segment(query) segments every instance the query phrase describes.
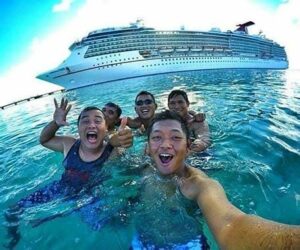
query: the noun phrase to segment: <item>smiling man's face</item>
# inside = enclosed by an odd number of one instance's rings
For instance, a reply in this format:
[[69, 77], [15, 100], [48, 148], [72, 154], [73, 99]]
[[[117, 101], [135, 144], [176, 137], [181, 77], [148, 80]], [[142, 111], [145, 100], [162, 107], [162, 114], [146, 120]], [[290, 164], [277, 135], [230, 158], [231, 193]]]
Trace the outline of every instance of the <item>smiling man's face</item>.
[[101, 111], [97, 110], [90, 110], [82, 113], [78, 124], [78, 130], [81, 141], [86, 148], [89, 149], [95, 149], [102, 145], [106, 133], [106, 129], [107, 129], [104, 115]]
[[150, 155], [154, 161], [156, 165], [156, 167], [162, 175], [177, 174], [180, 176], [182, 175], [185, 167], [185, 159], [187, 155], [188, 149], [186, 135], [183, 131], [180, 122], [173, 120], [169, 119], [167, 120], [158, 121], [153, 125], [148, 141], [148, 150]]
[[135, 110], [137, 114], [141, 119], [145, 120], [153, 118], [156, 109], [156, 105], [153, 99], [150, 95], [141, 95], [137, 97], [135, 104]]

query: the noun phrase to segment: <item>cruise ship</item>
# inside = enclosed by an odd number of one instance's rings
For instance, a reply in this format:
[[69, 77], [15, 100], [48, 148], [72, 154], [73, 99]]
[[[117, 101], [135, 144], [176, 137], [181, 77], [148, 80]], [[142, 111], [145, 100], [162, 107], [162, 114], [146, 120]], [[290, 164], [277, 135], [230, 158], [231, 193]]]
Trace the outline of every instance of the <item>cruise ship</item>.
[[69, 48], [71, 52], [68, 58], [56, 68], [37, 76], [37, 78], [62, 86], [68, 90], [95, 84], [124, 79], [165, 73], [211, 69], [235, 69], [239, 68], [250, 69], [288, 69], [288, 60], [284, 47], [262, 35], [250, 35], [247, 28], [255, 23], [251, 21], [237, 25], [237, 30], [224, 32], [215, 27], [209, 31], [190, 31], [183, 28], [176, 30], [157, 30], [153, 28], [144, 26], [142, 20], [138, 20], [126, 27], [105, 28], [91, 32], [80, 41], [74, 42]]

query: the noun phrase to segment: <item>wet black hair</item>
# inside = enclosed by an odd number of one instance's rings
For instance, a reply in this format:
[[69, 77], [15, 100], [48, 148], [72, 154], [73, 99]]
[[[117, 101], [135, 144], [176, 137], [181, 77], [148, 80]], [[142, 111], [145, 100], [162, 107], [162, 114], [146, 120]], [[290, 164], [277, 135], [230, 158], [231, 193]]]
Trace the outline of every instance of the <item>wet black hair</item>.
[[116, 104], [111, 102], [106, 103], [104, 106], [108, 106], [116, 109], [118, 117], [120, 117], [122, 113], [122, 110], [119, 105]]
[[153, 94], [147, 91], [140, 91], [137, 95], [135, 99], [135, 104], [136, 102], [138, 97], [142, 95], [150, 95], [153, 100], [154, 104], [156, 104], [155, 98]]
[[189, 140], [190, 136], [189, 130], [187, 124], [183, 118], [175, 112], [168, 110], [166, 110], [159, 113], [157, 113], [151, 121], [149, 125], [147, 131], [147, 133], [148, 141], [154, 125], [154, 124], [160, 121], [169, 120], [173, 120], [178, 121], [181, 125], [181, 127], [186, 136], [187, 141]]
[[182, 90], [173, 90], [168, 96], [168, 101], [169, 103], [170, 99], [176, 96], [177, 96], [181, 95], [187, 103], [189, 105], [190, 103], [186, 92]]
[[102, 111], [102, 110], [95, 106], [89, 106], [85, 108], [81, 111], [81, 112], [78, 117], [77, 124], [78, 125], [83, 113], [89, 111], [93, 110], [97, 110], [101, 112], [103, 115], [105, 117]]

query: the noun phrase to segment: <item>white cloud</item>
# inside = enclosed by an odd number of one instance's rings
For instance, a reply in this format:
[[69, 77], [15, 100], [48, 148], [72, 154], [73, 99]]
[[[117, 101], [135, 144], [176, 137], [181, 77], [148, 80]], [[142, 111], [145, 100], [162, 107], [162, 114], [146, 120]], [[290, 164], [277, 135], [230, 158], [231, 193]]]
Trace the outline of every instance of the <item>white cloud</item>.
[[[1, 85], [8, 82], [10, 86], [15, 85], [9, 92], [5, 91], [1, 93], [1, 102], [18, 90], [29, 95], [29, 89], [44, 91], [45, 86], [50, 87], [44, 82], [34, 78], [37, 74], [55, 67], [67, 57], [68, 53], [68, 48], [74, 40], [81, 38], [91, 31], [102, 27], [115, 26], [123, 26], [135, 21], [138, 18], [143, 18], [146, 26], [150, 26], [167, 29], [178, 28], [183, 25], [188, 29], [208, 30], [212, 27], [218, 27], [222, 30], [233, 30], [236, 26], [234, 25], [250, 20], [254, 21], [257, 25], [249, 27], [250, 33], [257, 33], [262, 29], [267, 37], [285, 46], [287, 51], [290, 63], [290, 68], [300, 68], [300, 39], [298, 35], [300, 28], [300, 1], [295, 0], [291, 0], [282, 4], [279, 8], [273, 10], [257, 4], [253, 4], [252, 0], [229, 0], [225, 1], [213, 0], [130, 0], [123, 1], [114, 0], [87, 0], [85, 5], [75, 14], [73, 19], [57, 27], [56, 31], [45, 37], [34, 38], [27, 57], [25, 61], [18, 65], [13, 66], [4, 76], [0, 78]], [[67, 1], [62, 1], [61, 5], [70, 6], [71, 0]]]
[[53, 12], [57, 12], [68, 11], [70, 7], [72, 2], [74, 1], [72, 0], [62, 0], [61, 2], [53, 6], [52, 10]]

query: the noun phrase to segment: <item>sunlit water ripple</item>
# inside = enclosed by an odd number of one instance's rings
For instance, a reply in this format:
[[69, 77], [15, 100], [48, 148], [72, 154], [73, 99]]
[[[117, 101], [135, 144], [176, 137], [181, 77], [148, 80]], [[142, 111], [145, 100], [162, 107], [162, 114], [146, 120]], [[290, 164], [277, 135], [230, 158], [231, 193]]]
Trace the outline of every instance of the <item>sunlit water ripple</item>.
[[[87, 87], [65, 93], [61, 93], [13, 106], [0, 112], [0, 204], [2, 212], [10, 205], [42, 186], [60, 178], [63, 170], [61, 166], [62, 156], [46, 149], [39, 145], [38, 139], [40, 131], [51, 118], [54, 108], [53, 97], [60, 99], [64, 94], [73, 105], [68, 117], [71, 126], [61, 129], [60, 133], [76, 134], [76, 123], [78, 114], [83, 107], [90, 105], [101, 106], [107, 102], [114, 101], [122, 107], [124, 115], [135, 116], [133, 104], [135, 96], [140, 90], [147, 90], [155, 94], [159, 109], [166, 108], [168, 93], [174, 88], [180, 88], [187, 91], [191, 102], [190, 109], [206, 113], [211, 132], [213, 144], [207, 151], [207, 157], [192, 156], [187, 162], [204, 170], [212, 177], [220, 181], [232, 202], [246, 212], [255, 214], [284, 223], [300, 224], [300, 99], [300, 71], [226, 70], [212, 70], [207, 71], [180, 73], [132, 79]], [[60, 249], [73, 246], [87, 248], [97, 242], [97, 232], [82, 232], [82, 224], [74, 217], [46, 224], [38, 230], [31, 229], [26, 223], [21, 229], [26, 230], [23, 242], [20, 242], [20, 249], [42, 248], [50, 244], [51, 248]], [[143, 162], [144, 137], [137, 137], [134, 146], [116, 165], [129, 164], [129, 169], [133, 174]], [[65, 204], [59, 202], [39, 207], [38, 214], [66, 210]], [[61, 226], [73, 230], [63, 230], [65, 243], [60, 240], [60, 235], [55, 234], [56, 228]], [[27, 215], [27, 220], [35, 217], [36, 209], [31, 209]], [[129, 178], [125, 169], [116, 171], [123, 178]], [[136, 181], [128, 180], [126, 188], [139, 181], [137, 177]], [[2, 240], [5, 236], [5, 229], [1, 227], [0, 234]], [[111, 189], [106, 192], [112, 194], [118, 193], [118, 189]], [[108, 233], [113, 231], [106, 230], [103, 234]]]

